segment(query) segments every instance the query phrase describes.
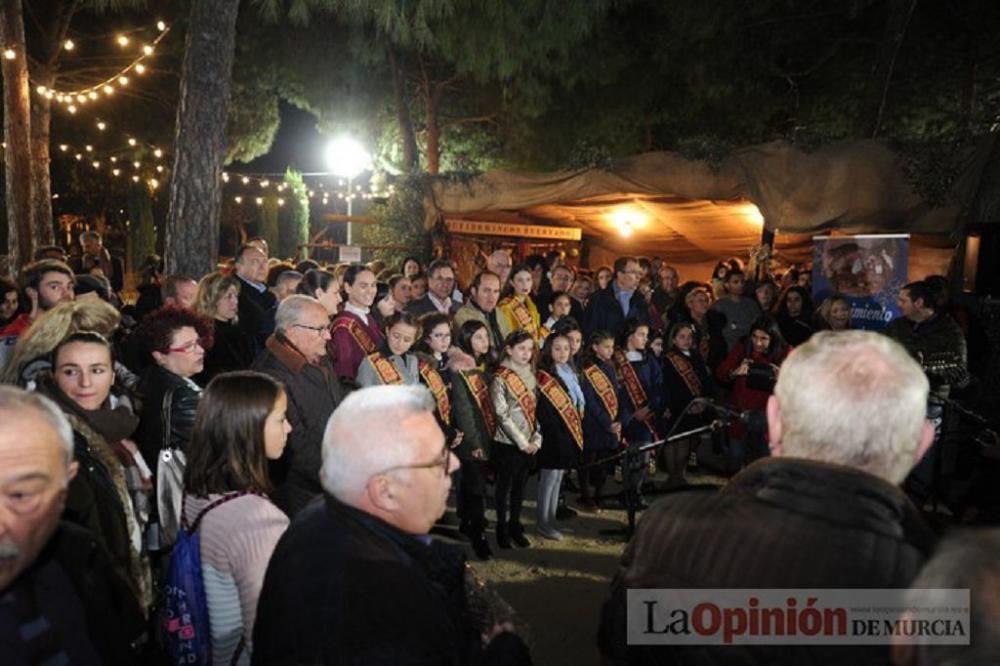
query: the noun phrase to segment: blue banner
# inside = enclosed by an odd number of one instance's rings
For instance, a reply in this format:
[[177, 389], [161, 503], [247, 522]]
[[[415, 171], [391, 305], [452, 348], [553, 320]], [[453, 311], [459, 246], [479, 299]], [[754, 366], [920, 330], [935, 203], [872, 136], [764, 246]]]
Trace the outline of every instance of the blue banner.
[[830, 296], [842, 295], [850, 305], [852, 327], [856, 329], [881, 330], [893, 319], [900, 315], [896, 301], [901, 288], [907, 283], [909, 235], [865, 235], [859, 236], [814, 237], [814, 255], [812, 280], [814, 304], [818, 307]]

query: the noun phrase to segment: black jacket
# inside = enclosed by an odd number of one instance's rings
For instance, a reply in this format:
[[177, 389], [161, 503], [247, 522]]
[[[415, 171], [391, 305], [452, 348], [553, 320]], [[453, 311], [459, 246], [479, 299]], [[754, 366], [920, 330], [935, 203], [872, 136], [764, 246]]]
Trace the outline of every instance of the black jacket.
[[287, 417], [292, 427], [282, 458], [271, 465], [271, 479], [276, 488], [272, 498], [276, 505], [292, 517], [322, 491], [319, 481], [322, 440], [327, 421], [346, 394], [337, 377], [329, 357], [323, 357], [320, 366], [312, 365], [277, 332], [266, 342], [266, 348], [253, 362], [252, 369], [265, 373], [284, 384], [288, 401]]
[[[424, 315], [432, 313], [438, 313], [439, 311], [435, 305], [430, 299], [430, 295], [426, 294], [422, 297], [412, 301], [405, 306], [405, 311], [418, 318]], [[451, 300], [448, 314], [453, 315], [461, 307], [461, 303]]]
[[[138, 387], [142, 405], [139, 427], [136, 433], [137, 443], [144, 458], [155, 472], [155, 464], [158, 459], [158, 453], [168, 440], [171, 448], [186, 449], [191, 437], [197, 407], [201, 397], [201, 389], [193, 382], [172, 373], [155, 363], [147, 369]], [[169, 423], [164, 423], [164, 417], [169, 413]]]
[[7, 588], [0, 591], [0, 650], [5, 666], [27, 666], [53, 654], [40, 655], [21, 639], [16, 617], [7, 611], [16, 608], [33, 617], [42, 615], [49, 621], [49, 640], [40, 637], [38, 643], [51, 650], [62, 650], [73, 664], [132, 664], [149, 663], [150, 655], [139, 657], [147, 638], [143, 616], [126, 583], [113, 569], [106, 553], [90, 533], [76, 525], [61, 523], [35, 561]]
[[216, 375], [227, 372], [248, 369], [255, 358], [253, 341], [239, 325], [233, 322], [227, 322], [215, 320], [213, 331], [213, 345], [205, 354], [203, 371], [193, 378], [200, 386], [205, 387]]
[[[539, 387], [536, 413], [542, 436], [542, 446], [537, 455], [537, 464], [540, 469], [574, 469], [580, 465], [581, 461], [582, 443], [578, 445], [559, 412]], [[554, 369], [550, 373], [568, 395], [568, 390], [565, 383]]]
[[[467, 601], [465, 557], [461, 548], [433, 541], [428, 544], [372, 516], [325, 495], [299, 514], [278, 542], [269, 564], [259, 599], [253, 638], [252, 664], [348, 664], [360, 666], [455, 665], [481, 663], [479, 609], [471, 608]], [[493, 663], [524, 663], [512, 659]]]
[[622, 308], [614, 292], [614, 281], [604, 289], [595, 292], [589, 300], [581, 325], [584, 333], [584, 340], [589, 339], [592, 333], [599, 330], [604, 330], [610, 332], [617, 338], [624, 333], [627, 320], [634, 319], [648, 323], [648, 308], [644, 297], [638, 289], [634, 291], [629, 302], [629, 309], [627, 317], [623, 312]]
[[852, 468], [806, 460], [779, 457], [760, 460], [730, 480], [719, 492], [699, 488], [668, 495], [645, 513], [622, 559], [622, 565], [612, 585], [612, 595], [603, 610], [599, 642], [603, 653], [614, 658], [612, 663], [741, 664], [884, 664], [890, 662], [887, 646], [838, 647], [720, 646], [626, 648], [626, 593], [629, 588], [907, 588], [936, 544], [934, 534], [901, 490], [879, 478]]
[[254, 342], [254, 352], [258, 353], [262, 350], [267, 339], [274, 330], [277, 305], [277, 299], [269, 289], [260, 292], [252, 285], [241, 279], [238, 304], [238, 318], [239, 324], [246, 334]]

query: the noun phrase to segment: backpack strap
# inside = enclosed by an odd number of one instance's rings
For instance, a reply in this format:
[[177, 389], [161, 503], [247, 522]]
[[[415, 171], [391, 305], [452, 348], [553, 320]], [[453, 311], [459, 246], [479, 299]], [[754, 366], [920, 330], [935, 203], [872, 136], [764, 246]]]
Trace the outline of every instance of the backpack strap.
[[244, 490], [240, 491], [233, 491], [225, 494], [212, 502], [200, 512], [189, 526], [187, 520], [185, 511], [186, 507], [182, 497], [181, 525], [187, 532], [192, 533], [196, 532], [203, 518], [209, 511], [230, 501], [246, 495], [256, 495], [265, 497], [261, 492], [253, 490]]

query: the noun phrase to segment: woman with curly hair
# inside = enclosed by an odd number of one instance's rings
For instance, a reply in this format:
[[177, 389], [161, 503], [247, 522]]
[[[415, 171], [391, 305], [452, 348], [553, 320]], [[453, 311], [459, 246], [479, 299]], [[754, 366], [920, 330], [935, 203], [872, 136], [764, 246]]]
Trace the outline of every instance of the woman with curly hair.
[[241, 281], [234, 275], [213, 272], [203, 277], [199, 283], [194, 308], [199, 313], [213, 321], [213, 346], [206, 350], [204, 358], [204, 369], [193, 378], [200, 386], [206, 386], [210, 380], [219, 374], [248, 368], [254, 357], [253, 341], [238, 324], [238, 309]]
[[135, 333], [149, 351], [153, 361], [140, 382], [139, 391], [143, 402], [137, 440], [144, 458], [150, 461], [157, 460], [161, 448], [186, 450], [190, 440], [196, 409], [203, 390], [191, 379], [204, 369], [205, 349], [211, 346], [212, 323], [209, 319], [193, 311], [173, 306], [166, 306], [146, 316]]

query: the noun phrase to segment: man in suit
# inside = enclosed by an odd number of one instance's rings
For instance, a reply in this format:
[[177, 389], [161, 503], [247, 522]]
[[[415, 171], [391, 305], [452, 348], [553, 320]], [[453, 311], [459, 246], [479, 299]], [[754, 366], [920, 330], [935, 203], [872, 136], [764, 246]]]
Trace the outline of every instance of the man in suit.
[[404, 310], [417, 317], [432, 313], [454, 314], [461, 305], [451, 298], [455, 283], [454, 271], [450, 263], [442, 259], [438, 259], [431, 263], [428, 269], [428, 292], [421, 298], [410, 302]]
[[261, 352], [267, 339], [274, 330], [275, 315], [277, 300], [275, 296], [268, 288], [266, 283], [268, 267], [266, 254], [256, 245], [247, 244], [241, 247], [236, 257], [235, 273], [242, 283], [239, 293], [238, 320], [245, 333], [254, 340], [256, 352]]
[[626, 323], [630, 318], [648, 323], [648, 308], [645, 299], [637, 288], [643, 272], [637, 259], [633, 257], [619, 257], [614, 264], [615, 277], [605, 289], [596, 292], [590, 299], [584, 314], [582, 325], [586, 339], [596, 330], [605, 330], [619, 337], [624, 333]]

